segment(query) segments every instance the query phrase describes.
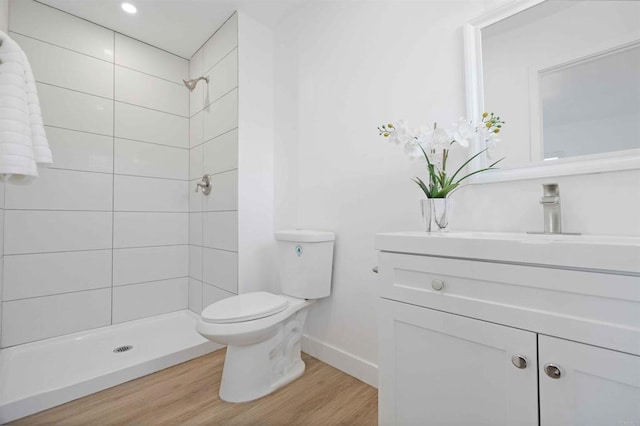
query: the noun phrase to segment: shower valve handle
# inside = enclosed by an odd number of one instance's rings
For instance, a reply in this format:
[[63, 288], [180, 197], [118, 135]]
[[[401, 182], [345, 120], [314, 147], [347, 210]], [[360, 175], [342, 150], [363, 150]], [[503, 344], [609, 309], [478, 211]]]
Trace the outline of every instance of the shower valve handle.
[[198, 192], [198, 189], [201, 188], [204, 195], [208, 195], [211, 193], [212, 185], [212, 180], [210, 174], [206, 174], [202, 176], [202, 181], [197, 183], [196, 187], [195, 192]]

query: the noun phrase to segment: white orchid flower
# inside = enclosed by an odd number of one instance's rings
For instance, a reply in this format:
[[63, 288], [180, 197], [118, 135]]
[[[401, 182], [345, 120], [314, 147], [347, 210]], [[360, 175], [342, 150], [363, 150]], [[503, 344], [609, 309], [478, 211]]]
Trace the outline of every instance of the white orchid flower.
[[493, 141], [495, 146], [495, 142], [499, 142], [500, 140], [495, 132], [490, 130], [484, 126], [480, 127], [478, 131], [485, 142], [492, 141]]
[[448, 131], [442, 128], [437, 128], [433, 130], [430, 149], [448, 149], [452, 140], [452, 138]]
[[417, 143], [421, 145], [422, 147], [426, 147], [425, 150], [429, 150], [432, 145], [433, 133], [432, 129], [421, 125], [417, 132], [416, 139]]
[[486, 147], [487, 151], [486, 152], [487, 158], [491, 160], [495, 159], [497, 144], [496, 145], [497, 139], [493, 138], [488, 138], [490, 139], [486, 139]]
[[418, 142], [414, 139], [414, 140], [405, 144], [404, 149], [405, 154], [412, 160], [419, 158], [421, 158], [423, 155], [422, 151]]
[[415, 139], [412, 131], [409, 129], [407, 120], [400, 120], [392, 125], [394, 130], [390, 132], [389, 138], [390, 142], [397, 144], [405, 144]]
[[475, 136], [476, 132], [476, 128], [469, 122], [464, 118], [460, 117], [457, 122], [453, 123], [454, 128], [453, 135], [453, 139], [461, 146], [468, 148], [471, 140]]
[[435, 165], [437, 169], [441, 169], [442, 165], [442, 149], [435, 149], [427, 151], [427, 154], [431, 163], [431, 164]]

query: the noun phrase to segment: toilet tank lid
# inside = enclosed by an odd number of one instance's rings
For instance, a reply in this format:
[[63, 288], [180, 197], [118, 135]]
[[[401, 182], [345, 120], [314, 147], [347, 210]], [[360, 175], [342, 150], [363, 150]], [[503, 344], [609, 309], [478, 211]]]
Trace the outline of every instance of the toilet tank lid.
[[281, 230], [275, 232], [275, 239], [279, 241], [300, 242], [326, 242], [335, 240], [335, 233], [328, 231], [306, 230], [297, 229], [295, 230]]

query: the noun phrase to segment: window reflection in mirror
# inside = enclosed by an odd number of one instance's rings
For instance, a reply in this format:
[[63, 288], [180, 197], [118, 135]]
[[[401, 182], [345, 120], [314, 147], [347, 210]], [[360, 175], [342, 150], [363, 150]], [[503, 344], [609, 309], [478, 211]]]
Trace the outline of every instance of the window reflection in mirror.
[[496, 157], [506, 156], [503, 166], [520, 166], [533, 161], [549, 160], [640, 148], [640, 1], [547, 1], [482, 29], [482, 64], [485, 111], [499, 111], [507, 124]]
[[548, 160], [640, 148], [640, 46], [636, 44], [630, 47], [624, 47], [565, 65], [539, 72], [539, 91], [542, 107], [542, 121], [543, 159]]

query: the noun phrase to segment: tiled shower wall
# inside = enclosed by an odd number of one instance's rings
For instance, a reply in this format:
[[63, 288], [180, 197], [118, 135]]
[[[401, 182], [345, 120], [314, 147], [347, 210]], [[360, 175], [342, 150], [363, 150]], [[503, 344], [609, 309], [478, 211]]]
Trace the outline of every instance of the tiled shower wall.
[[3, 243], [4, 239], [3, 235], [4, 233], [4, 192], [5, 184], [2, 182], [0, 182], [0, 343], [2, 338], [2, 302], [3, 283], [4, 245]]
[[[190, 60], [190, 79], [208, 75], [211, 81], [208, 85], [201, 81], [190, 97], [190, 214], [189, 246], [190, 250], [189, 283], [189, 309], [198, 313], [209, 304], [238, 293], [238, 17], [235, 13], [226, 22]], [[213, 187], [209, 197], [193, 191], [205, 173], [212, 175]]]
[[189, 94], [180, 81], [188, 74], [188, 61], [163, 51], [31, 0], [15, 0], [10, 3], [9, 33], [25, 50], [34, 70], [47, 133], [54, 155], [54, 166], [41, 171], [40, 179], [28, 186], [7, 185], [5, 189], [4, 232], [4, 264], [2, 294], [2, 347], [8, 346], [187, 308], [188, 304], [189, 246]]

